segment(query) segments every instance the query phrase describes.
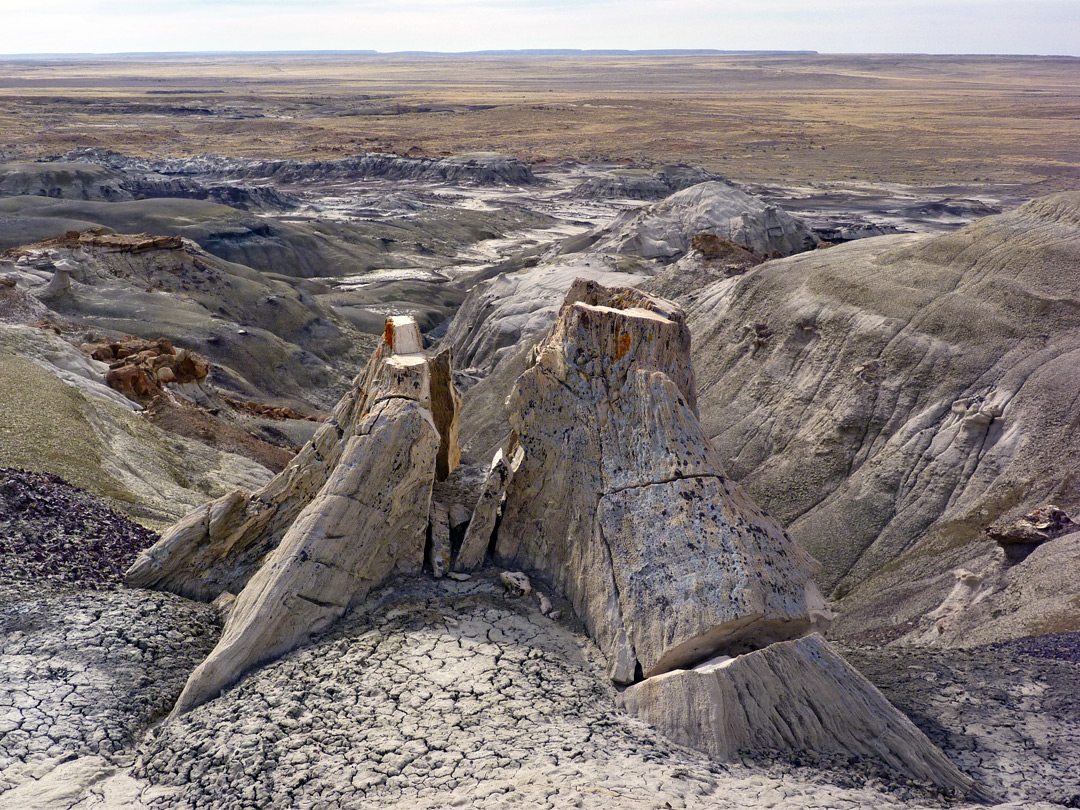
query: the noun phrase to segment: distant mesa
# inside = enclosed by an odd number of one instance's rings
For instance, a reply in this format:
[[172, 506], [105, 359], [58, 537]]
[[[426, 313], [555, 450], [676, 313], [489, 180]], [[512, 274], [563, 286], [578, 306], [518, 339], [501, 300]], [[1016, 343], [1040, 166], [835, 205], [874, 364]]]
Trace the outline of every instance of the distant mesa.
[[660, 200], [675, 192], [700, 183], [719, 180], [717, 176], [699, 167], [673, 164], [654, 171], [643, 169], [615, 169], [587, 178], [570, 192], [571, 198], [593, 200], [622, 199], [649, 201]]
[[286, 211], [295, 208], [300, 202], [298, 198], [269, 186], [237, 185], [200, 182], [188, 177], [173, 177], [142, 171], [125, 171], [123, 167], [88, 161], [75, 154], [71, 160], [0, 164], [0, 197], [13, 196], [44, 197], [59, 200], [114, 202], [158, 198], [204, 200], [244, 210]]
[[94, 164], [128, 172], [162, 175], [168, 177], [191, 175], [235, 179], [258, 179], [288, 184], [333, 180], [383, 179], [484, 186], [511, 185], [531, 185], [540, 182], [529, 164], [510, 156], [489, 152], [468, 153], [442, 158], [403, 157], [390, 154], [368, 153], [332, 160], [267, 160], [231, 158], [214, 155], [147, 160], [97, 148], [80, 148], [66, 154], [63, 161]]

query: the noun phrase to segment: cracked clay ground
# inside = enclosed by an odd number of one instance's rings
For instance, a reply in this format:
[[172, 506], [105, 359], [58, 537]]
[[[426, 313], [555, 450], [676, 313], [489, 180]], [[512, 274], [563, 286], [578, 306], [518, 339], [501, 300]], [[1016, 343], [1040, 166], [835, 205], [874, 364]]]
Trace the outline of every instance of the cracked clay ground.
[[[491, 572], [467, 582], [412, 580], [385, 587], [316, 642], [254, 672], [225, 695], [166, 725], [160, 723], [190, 671], [217, 639], [218, 624], [209, 606], [157, 593], [123, 590], [95, 593], [56, 586], [0, 586], [0, 807], [68, 810], [296, 808], [300, 809], [477, 807], [580, 808], [912, 808], [948, 806], [947, 800], [878, 772], [872, 765], [801, 758], [720, 765], [670, 743], [642, 723], [617, 713], [594, 647], [573, 623], [553, 621], [539, 614], [535, 597], [510, 598]], [[904, 702], [905, 711], [932, 715], [954, 760], [974, 768], [993, 796], [1015, 808], [1051, 808], [1038, 799], [1067, 800], [1066, 781], [1080, 774], [1080, 759], [1063, 745], [1050, 752], [1055, 734], [1075, 748], [1075, 719], [1051, 700], [1041, 702], [1040, 743], [1023, 747], [1036, 728], [1021, 716], [1026, 704], [1005, 699], [1008, 687], [981, 689], [936, 653], [915, 663], [962, 691], [986, 726], [936, 707], [942, 693], [901, 683], [888, 657], [855, 651]], [[1025, 659], [1025, 692], [1064, 689], [1076, 665]], [[1022, 788], [1000, 775], [1025, 763], [1033, 775]], [[1010, 758], [993, 747], [1001, 739], [1027, 753]], [[1000, 727], [1012, 717], [1014, 737], [1001, 738]]]

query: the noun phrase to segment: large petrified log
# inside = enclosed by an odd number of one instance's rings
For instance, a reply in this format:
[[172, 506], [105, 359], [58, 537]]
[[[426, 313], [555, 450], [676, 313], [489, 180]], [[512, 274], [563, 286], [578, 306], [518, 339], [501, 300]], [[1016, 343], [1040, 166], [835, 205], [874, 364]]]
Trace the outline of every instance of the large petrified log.
[[[418, 573], [423, 566], [432, 486], [439, 468], [449, 471], [456, 462], [456, 391], [432, 392], [433, 378], [450, 387], [449, 358], [430, 359], [422, 352], [418, 328], [412, 319], [394, 319], [387, 324], [385, 340], [329, 422], [286, 470], [255, 495], [239, 491], [221, 499], [177, 524], [130, 569], [127, 581], [202, 596], [219, 594], [230, 586], [242, 585], [217, 646], [190, 677], [173, 711], [180, 714], [217, 695], [253, 666], [279, 656], [329, 625], [393, 573]], [[431, 408], [433, 398], [442, 404], [434, 417]], [[431, 373], [443, 365], [446, 374]]]
[[573, 284], [556, 323], [534, 350], [529, 366], [507, 400], [510, 422], [519, 445], [496, 538], [496, 560], [544, 578], [567, 597], [608, 659], [610, 676], [618, 683], [638, 681], [620, 696], [621, 705], [679, 742], [727, 760], [748, 749], [807, 750], [874, 757], [910, 777], [964, 792], [973, 786], [922, 733], [817, 636], [804, 637], [823, 605], [811, 579], [817, 564], [726, 475], [697, 419], [688, 330], [677, 306], [632, 289], [607, 289], [591, 281]]
[[325, 628], [393, 572], [418, 573], [423, 565], [429, 501], [439, 437], [427, 411], [415, 400], [392, 398], [377, 403], [343, 450], [341, 460], [316, 498], [302, 511], [281, 542], [238, 597], [218, 645], [190, 677], [173, 711], [180, 714], [210, 699], [254, 665], [275, 658]]
[[509, 416], [524, 455], [509, 484], [496, 546], [496, 561], [536, 572], [566, 595], [607, 657], [612, 678], [621, 684], [660, 673], [723, 651], [736, 652], [803, 635], [809, 628], [805, 591], [816, 564], [726, 476], [697, 419], [693, 371], [689, 361], [689, 335], [677, 306], [632, 289], [607, 289], [593, 282], [578, 281], [571, 287], [557, 322], [534, 350], [531, 366], [520, 378], [508, 400]]
[[[429, 361], [422, 353], [422, 339], [417, 324], [411, 318], [399, 317], [388, 320], [383, 343], [377, 348], [365, 369], [336, 407], [331, 419], [320, 427], [313, 438], [279, 475], [255, 492], [236, 491], [196, 509], [164, 533], [160, 541], [141, 555], [126, 575], [126, 585], [171, 591], [186, 597], [209, 601], [226, 591], [238, 594], [307, 506], [323, 488], [342, 460], [342, 451], [358, 433], [366, 416], [379, 401], [395, 397], [414, 398], [430, 414], [441, 441], [435, 466], [450, 472], [458, 464], [457, 425], [459, 397], [448, 374], [440, 370], [450, 362], [442, 353]], [[388, 366], [387, 359], [396, 356], [398, 360]], [[432, 414], [433, 401], [438, 404]]]

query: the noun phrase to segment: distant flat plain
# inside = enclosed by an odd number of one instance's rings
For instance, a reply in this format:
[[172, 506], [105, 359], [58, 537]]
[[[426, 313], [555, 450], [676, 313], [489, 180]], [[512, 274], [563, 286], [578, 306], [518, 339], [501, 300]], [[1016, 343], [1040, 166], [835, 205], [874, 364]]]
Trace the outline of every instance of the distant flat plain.
[[0, 159], [33, 158], [59, 154], [77, 146], [100, 146], [143, 157], [207, 153], [272, 158], [330, 158], [369, 150], [431, 157], [478, 150], [502, 151], [536, 162], [570, 159], [644, 165], [686, 161], [744, 181], [831, 182], [852, 180], [909, 184], [1015, 184], [1031, 196], [1080, 184], [1080, 58], [1048, 57], [837, 55], [388, 55], [306, 54], [197, 55], [0, 58]]

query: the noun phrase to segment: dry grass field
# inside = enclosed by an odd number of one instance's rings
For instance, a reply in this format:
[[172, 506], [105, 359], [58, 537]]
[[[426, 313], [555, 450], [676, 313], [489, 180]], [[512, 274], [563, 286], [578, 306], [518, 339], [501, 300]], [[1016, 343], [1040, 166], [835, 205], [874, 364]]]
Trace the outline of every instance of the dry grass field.
[[54, 155], [76, 146], [98, 145], [137, 155], [213, 153], [271, 157], [330, 157], [370, 150], [433, 156], [476, 150], [502, 151], [535, 161], [574, 159], [638, 163], [688, 161], [741, 180], [831, 181], [858, 180], [905, 183], [1017, 183], [1032, 194], [1075, 187], [1080, 179], [1080, 59], [1039, 57], [744, 55], [620, 56], [189, 55], [185, 56], [0, 59], [0, 143], [9, 158]]

